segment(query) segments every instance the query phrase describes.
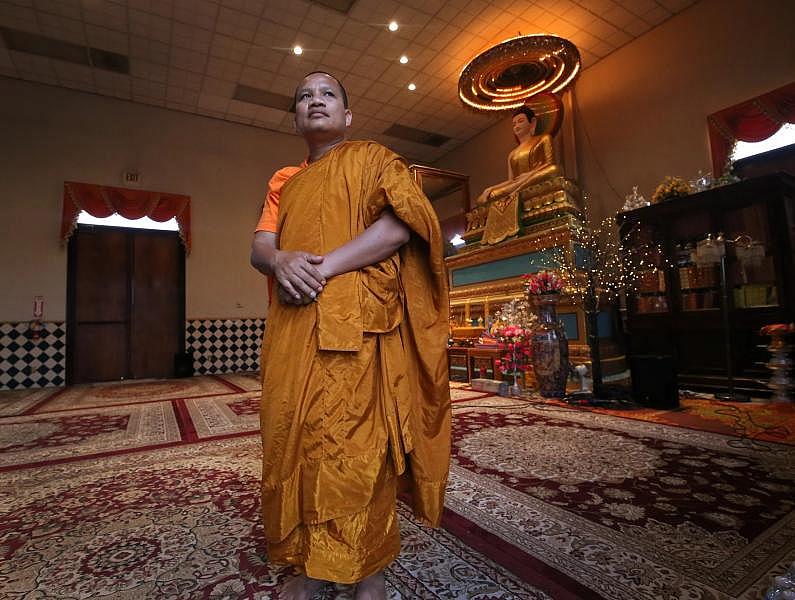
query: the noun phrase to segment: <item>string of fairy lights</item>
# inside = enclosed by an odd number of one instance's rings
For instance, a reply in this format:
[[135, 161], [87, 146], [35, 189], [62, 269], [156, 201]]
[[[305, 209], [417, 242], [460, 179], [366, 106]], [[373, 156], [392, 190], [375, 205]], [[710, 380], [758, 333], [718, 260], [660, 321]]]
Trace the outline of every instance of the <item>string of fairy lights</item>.
[[543, 264], [530, 260], [532, 266], [555, 270], [564, 283], [564, 294], [576, 303], [584, 303], [593, 292], [597, 299], [618, 300], [622, 294], [641, 292], [640, 284], [650, 276], [659, 278], [671, 264], [659, 245], [650, 240], [642, 241], [644, 232], [636, 226], [626, 232], [623, 237], [619, 237], [612, 218], [605, 218], [597, 225], [592, 225], [586, 204], [582, 221], [573, 222], [567, 230], [552, 232], [549, 247], [541, 253], [544, 258]]

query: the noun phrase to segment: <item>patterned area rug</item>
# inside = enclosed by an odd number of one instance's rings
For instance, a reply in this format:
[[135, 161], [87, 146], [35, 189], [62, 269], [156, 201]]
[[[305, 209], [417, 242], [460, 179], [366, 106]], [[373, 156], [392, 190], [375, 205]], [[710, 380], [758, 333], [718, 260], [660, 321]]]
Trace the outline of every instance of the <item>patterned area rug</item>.
[[664, 410], [645, 408], [639, 408], [631, 410], [614, 410], [595, 408], [589, 409], [605, 414], [690, 428], [746, 438], [795, 445], [795, 403], [776, 403], [757, 401], [750, 403], [731, 403], [705, 399], [682, 397], [680, 401], [680, 409]]
[[514, 546], [520, 552], [553, 567], [606, 598], [621, 600], [657, 600], [661, 598], [761, 599], [773, 575], [782, 573], [795, 558], [795, 448], [777, 444], [733, 446], [727, 436], [561, 408], [529, 405], [509, 410], [494, 408], [505, 400], [493, 398], [478, 401], [483, 408], [454, 408], [454, 459], [447, 504], [450, 509]]
[[261, 392], [260, 391], [213, 397], [189, 399], [184, 402], [198, 439], [234, 434], [259, 431], [259, 411]]
[[[108, 457], [102, 461], [84, 461], [0, 473], [0, 487], [10, 491], [0, 506], [3, 524], [0, 528], [0, 598], [112, 598], [116, 600], [139, 600], [143, 598], [278, 598], [277, 588], [291, 573], [267, 563], [259, 514], [260, 445], [256, 435]], [[386, 573], [389, 598], [406, 600], [467, 598], [475, 600], [517, 599], [552, 600], [549, 596], [522, 581], [443, 530], [432, 531], [417, 525], [407, 509], [400, 505], [403, 552]], [[351, 589], [341, 586], [316, 596], [324, 600], [352, 598]]]
[[181, 440], [180, 430], [171, 402], [156, 402], [143, 404], [95, 409], [90, 409], [5, 418], [0, 421], [0, 470], [15, 466], [72, 459], [78, 457], [177, 443]]
[[198, 376], [191, 378], [104, 383], [100, 384], [80, 385], [67, 388], [36, 409], [36, 413], [72, 409], [126, 404], [232, 393], [240, 391], [222, 380], [213, 376]]
[[47, 399], [60, 392], [60, 389], [45, 388], [47, 389], [3, 391], [0, 391], [0, 417], [20, 415], [30, 410], [34, 407], [42, 403]]
[[255, 372], [247, 372], [223, 374], [216, 375], [216, 377], [225, 381], [240, 389], [242, 391], [256, 391], [261, 390], [261, 374], [257, 371]]

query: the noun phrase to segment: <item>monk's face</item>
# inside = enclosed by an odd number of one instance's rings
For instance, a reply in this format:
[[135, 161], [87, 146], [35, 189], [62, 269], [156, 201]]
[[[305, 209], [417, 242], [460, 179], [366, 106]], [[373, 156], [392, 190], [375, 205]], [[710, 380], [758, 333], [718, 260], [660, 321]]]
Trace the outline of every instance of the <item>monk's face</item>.
[[535, 134], [537, 120], [534, 116], [530, 121], [524, 113], [519, 113], [513, 117], [512, 121], [513, 125], [513, 132], [518, 139], [522, 139], [528, 136], [531, 136]]
[[351, 111], [345, 108], [342, 90], [336, 80], [323, 73], [313, 73], [303, 80], [296, 91], [296, 107], [295, 124], [297, 132], [307, 138], [311, 137], [320, 139], [344, 136], [346, 129], [350, 125], [352, 116]]

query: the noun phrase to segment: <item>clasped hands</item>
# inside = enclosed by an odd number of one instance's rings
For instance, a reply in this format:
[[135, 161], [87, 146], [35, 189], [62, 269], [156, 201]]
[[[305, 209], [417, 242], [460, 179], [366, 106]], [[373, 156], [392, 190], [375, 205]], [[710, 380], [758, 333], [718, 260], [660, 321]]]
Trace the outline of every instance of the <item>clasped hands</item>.
[[302, 251], [281, 251], [277, 254], [274, 264], [273, 273], [277, 282], [277, 292], [279, 301], [285, 304], [300, 306], [313, 302], [322, 291], [328, 279], [328, 274], [324, 272], [322, 264], [324, 260], [324, 256], [316, 255]]

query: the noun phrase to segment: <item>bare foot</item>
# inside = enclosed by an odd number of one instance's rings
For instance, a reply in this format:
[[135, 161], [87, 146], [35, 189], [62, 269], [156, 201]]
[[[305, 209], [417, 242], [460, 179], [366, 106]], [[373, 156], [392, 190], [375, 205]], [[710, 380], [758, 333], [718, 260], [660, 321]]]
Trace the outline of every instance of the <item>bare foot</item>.
[[356, 585], [355, 600], [386, 600], [385, 580], [383, 571], [380, 571], [364, 579]]
[[322, 580], [310, 578], [302, 573], [288, 580], [280, 589], [280, 597], [286, 600], [311, 600], [316, 593], [320, 591], [327, 582]]

